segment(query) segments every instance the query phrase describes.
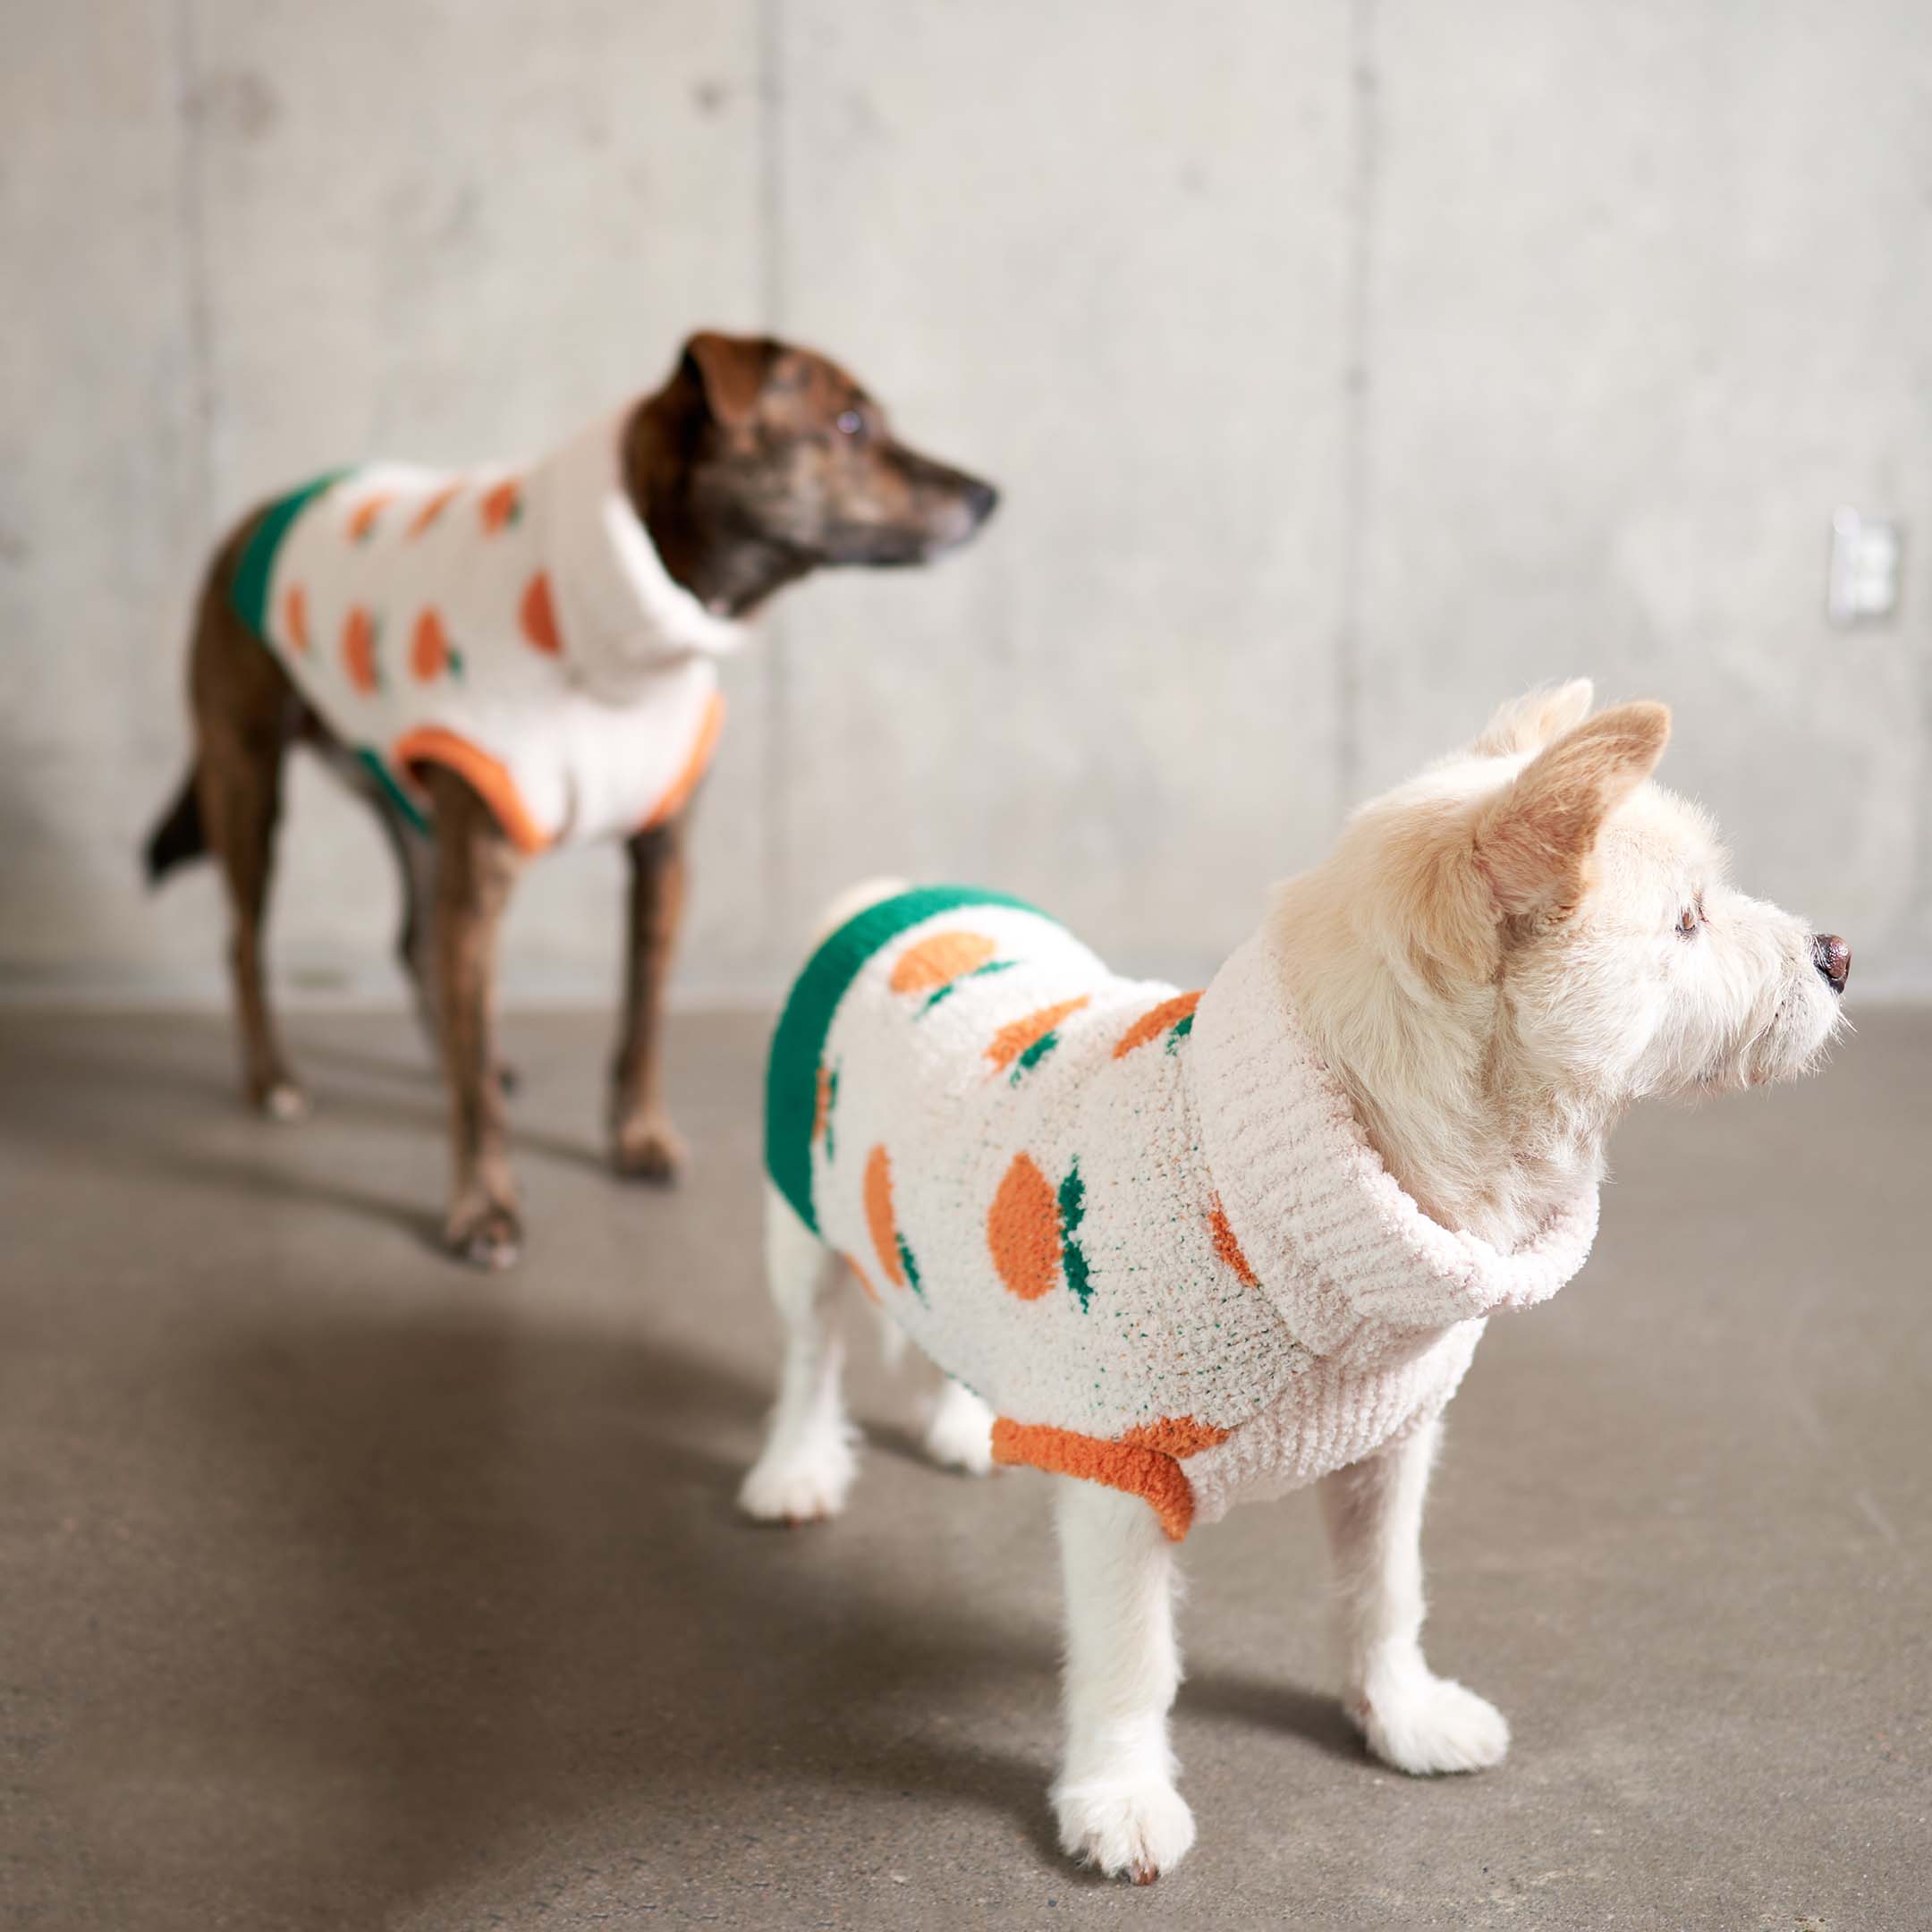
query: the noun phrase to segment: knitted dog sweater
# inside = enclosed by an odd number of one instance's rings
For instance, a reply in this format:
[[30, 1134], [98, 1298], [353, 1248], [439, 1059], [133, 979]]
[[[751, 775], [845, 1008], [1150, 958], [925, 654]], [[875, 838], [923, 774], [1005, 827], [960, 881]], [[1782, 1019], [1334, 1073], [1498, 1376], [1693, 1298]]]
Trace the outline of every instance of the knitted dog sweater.
[[384, 462], [328, 475], [272, 504], [258, 521], [238, 565], [232, 596], [242, 618], [276, 654], [309, 703], [412, 822], [424, 824], [423, 767], [446, 765], [473, 784], [518, 848], [531, 852], [568, 839], [628, 835], [672, 817], [703, 775], [723, 717], [714, 657], [739, 641], [739, 626], [714, 615], [669, 576], [623, 485], [623, 436], [628, 411], [601, 419], [533, 465], [454, 473]]
[[1300, 1031], [1265, 933], [1239, 948], [1202, 994], [1117, 977], [1053, 919], [998, 894], [939, 887], [904, 893], [864, 910], [823, 942], [792, 987], [774, 1040], [767, 1080], [767, 1158], [772, 1182], [931, 1360], [995, 1408], [995, 1458], [1097, 1479], [1146, 1497], [1176, 1540], [1244, 1494], [1280, 1492], [1359, 1460], [1440, 1411], [1461, 1380], [1488, 1312], [1545, 1300], [1581, 1266], [1596, 1227], [1597, 1190], [1585, 1187], [1529, 1242], [1511, 1254], [1428, 1219], [1400, 1188], [1367, 1141], [1347, 1098]]

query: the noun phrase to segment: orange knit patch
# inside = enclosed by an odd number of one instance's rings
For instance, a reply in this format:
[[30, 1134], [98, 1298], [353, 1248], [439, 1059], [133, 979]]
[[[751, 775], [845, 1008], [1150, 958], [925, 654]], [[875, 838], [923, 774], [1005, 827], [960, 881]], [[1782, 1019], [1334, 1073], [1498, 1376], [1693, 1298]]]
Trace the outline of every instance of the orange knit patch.
[[392, 492], [377, 492], [363, 499], [351, 513], [346, 528], [351, 538], [359, 542], [368, 538], [382, 512], [393, 499]]
[[452, 655], [446, 631], [438, 613], [432, 607], [426, 607], [418, 617], [411, 637], [411, 666], [412, 674], [419, 682], [429, 682], [440, 675], [449, 665]]
[[896, 962], [890, 979], [890, 989], [896, 994], [929, 992], [976, 970], [995, 956], [996, 941], [983, 935], [961, 929], [937, 933], [910, 946]]
[[547, 572], [540, 571], [533, 575], [525, 589], [519, 608], [519, 623], [525, 639], [534, 648], [547, 655], [555, 656], [560, 654], [561, 647]]
[[1123, 1058], [1137, 1047], [1149, 1042], [1193, 1013], [1202, 995], [1200, 990], [1180, 994], [1166, 999], [1136, 1020], [1114, 1046], [1113, 1058]]
[[366, 696], [377, 691], [379, 681], [375, 659], [376, 634], [374, 621], [367, 609], [359, 606], [351, 608], [344, 621], [341, 640], [341, 650], [344, 669], [353, 688]]
[[992, 1452], [996, 1463], [1032, 1466], [1046, 1471], [1094, 1480], [1144, 1499], [1154, 1509], [1168, 1538], [1182, 1541], [1191, 1523], [1195, 1506], [1192, 1488], [1176, 1457], [1179, 1453], [1159, 1445], [1167, 1432], [1199, 1447], [1224, 1438], [1225, 1431], [1208, 1431], [1188, 1418], [1177, 1418], [1130, 1431], [1116, 1442], [1046, 1425], [1021, 1425], [1003, 1417], [996, 1419], [992, 1433]]
[[305, 654], [311, 648], [304, 587], [300, 582], [288, 586], [283, 599], [284, 628], [290, 644], [297, 652]]
[[845, 1253], [843, 1258], [868, 1299], [877, 1305], [881, 1303], [881, 1298], [853, 1257]]
[[896, 1287], [907, 1285], [901, 1260], [893, 1199], [890, 1161], [884, 1145], [876, 1145], [869, 1156], [863, 1179], [863, 1200], [869, 1229], [880, 1266], [887, 1281]]
[[1040, 1009], [1000, 1029], [985, 1052], [996, 1069], [1004, 1070], [1068, 1016], [1089, 1004], [1087, 995]]
[[987, 1216], [987, 1241], [996, 1267], [1006, 1289], [1023, 1301], [1036, 1301], [1048, 1292], [1057, 1278], [1061, 1258], [1062, 1232], [1057, 1199], [1052, 1186], [1032, 1158], [1023, 1152], [1015, 1157], [1001, 1182]]
[[683, 767], [640, 829], [647, 831], [674, 818], [692, 795], [708, 769], [720, 735], [725, 714], [725, 701], [721, 692], [712, 691]]
[[496, 535], [516, 520], [521, 513], [521, 481], [513, 478], [499, 482], [479, 499], [479, 513], [485, 535]]
[[814, 1116], [810, 1134], [810, 1144], [817, 1145], [823, 1138], [830, 1114], [832, 1086], [830, 1071], [821, 1063], [817, 1072]]
[[1210, 1209], [1209, 1223], [1215, 1250], [1219, 1258], [1229, 1267], [1248, 1287], [1259, 1287], [1258, 1280], [1242, 1250], [1219, 1199], [1216, 1196]]
[[445, 485], [425, 501], [409, 525], [406, 535], [412, 538], [420, 536], [436, 523], [448, 506], [463, 489], [463, 482], [458, 481]]

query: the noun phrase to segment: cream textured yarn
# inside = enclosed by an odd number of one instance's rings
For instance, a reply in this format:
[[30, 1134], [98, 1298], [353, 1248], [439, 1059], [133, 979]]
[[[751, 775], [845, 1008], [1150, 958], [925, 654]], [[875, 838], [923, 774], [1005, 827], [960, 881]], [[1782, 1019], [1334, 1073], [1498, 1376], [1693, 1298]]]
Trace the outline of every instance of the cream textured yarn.
[[565, 840], [631, 834], [672, 816], [704, 773], [722, 718], [715, 657], [739, 642], [739, 626], [711, 613], [669, 576], [623, 485], [623, 411], [596, 422], [534, 465], [456, 473], [380, 462], [327, 476], [268, 506], [258, 521], [237, 567], [233, 599], [244, 620], [274, 650], [317, 715], [358, 755], [403, 812], [419, 822], [428, 804], [418, 780], [424, 766], [446, 765], [472, 783], [518, 847], [532, 852]]
[[1249, 940], [1199, 995], [1117, 977], [1054, 920], [1000, 895], [940, 887], [903, 894], [867, 909], [825, 941], [794, 987], [774, 1045], [767, 1097], [767, 1158], [774, 1182], [930, 1358], [996, 1410], [996, 1455], [1107, 1482], [1148, 1496], [1173, 1536], [1224, 1513], [1237, 1493], [1294, 1487], [1360, 1458], [1441, 1409], [1461, 1380], [1487, 1313], [1546, 1299], [1580, 1267], [1597, 1225], [1597, 1191], [1586, 1189], [1513, 1254], [1432, 1222], [1402, 1191], [1366, 1141], [1348, 1100], [1300, 1031], [1264, 936]]

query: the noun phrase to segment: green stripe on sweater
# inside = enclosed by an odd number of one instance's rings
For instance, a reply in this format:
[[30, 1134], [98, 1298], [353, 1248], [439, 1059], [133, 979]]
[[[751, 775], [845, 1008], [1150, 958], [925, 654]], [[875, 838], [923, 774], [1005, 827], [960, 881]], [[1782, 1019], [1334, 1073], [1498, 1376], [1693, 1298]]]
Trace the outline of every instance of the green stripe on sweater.
[[231, 589], [232, 604], [251, 632], [265, 643], [270, 642], [267, 631], [267, 601], [274, 561], [281, 545], [297, 517], [313, 500], [350, 473], [346, 469], [326, 473], [271, 504], [261, 513], [242, 550]]
[[817, 1106], [818, 1070], [835, 1013], [854, 978], [874, 954], [905, 931], [932, 917], [959, 909], [981, 906], [1010, 908], [1044, 917], [1031, 905], [1008, 895], [968, 887], [936, 886], [911, 890], [878, 902], [856, 915], [823, 941], [793, 984], [774, 1036], [767, 1069], [766, 1103], [766, 1159], [771, 1180], [805, 1223], [816, 1231], [818, 1221], [811, 1197], [811, 1134]]

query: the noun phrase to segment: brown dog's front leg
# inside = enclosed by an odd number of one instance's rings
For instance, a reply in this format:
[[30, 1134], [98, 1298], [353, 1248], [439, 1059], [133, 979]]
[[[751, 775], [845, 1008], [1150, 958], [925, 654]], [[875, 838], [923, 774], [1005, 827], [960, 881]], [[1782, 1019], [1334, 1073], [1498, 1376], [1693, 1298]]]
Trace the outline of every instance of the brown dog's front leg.
[[685, 815], [637, 835], [629, 842], [631, 877], [623, 1022], [613, 1072], [612, 1120], [614, 1165], [621, 1175], [660, 1182], [674, 1181], [685, 1164], [685, 1148], [665, 1111], [661, 1089], [661, 1030], [665, 992], [686, 894]]
[[436, 842], [432, 970], [451, 1103], [453, 1183], [445, 1237], [453, 1251], [476, 1265], [501, 1268], [513, 1264], [521, 1253], [521, 1233], [507, 1152], [503, 1094], [495, 1074], [494, 1014], [496, 945], [500, 918], [521, 861], [483, 800], [453, 773], [434, 767], [428, 775]]

